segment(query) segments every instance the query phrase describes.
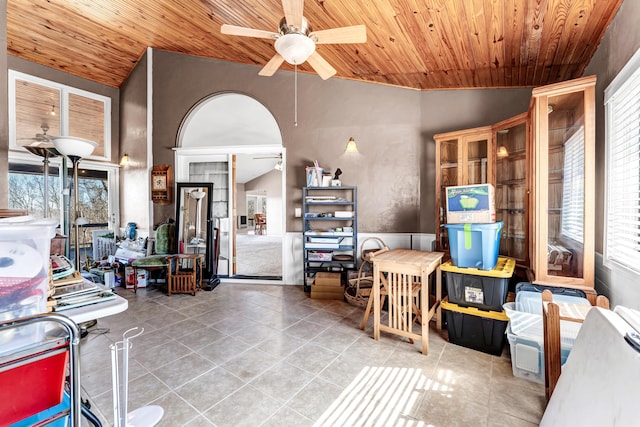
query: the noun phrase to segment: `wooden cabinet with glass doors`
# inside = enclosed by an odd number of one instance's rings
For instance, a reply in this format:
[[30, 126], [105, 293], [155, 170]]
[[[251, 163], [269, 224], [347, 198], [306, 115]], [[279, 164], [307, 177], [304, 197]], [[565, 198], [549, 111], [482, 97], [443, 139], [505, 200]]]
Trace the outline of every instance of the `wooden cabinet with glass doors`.
[[533, 89], [532, 129], [535, 147], [534, 156], [534, 241], [532, 259], [534, 282], [549, 285], [589, 289], [594, 288], [594, 240], [595, 174], [595, 75]]
[[446, 223], [446, 187], [487, 183], [494, 174], [494, 169], [495, 162], [492, 147], [492, 131], [490, 126], [482, 127], [434, 135], [436, 154], [436, 250], [448, 250], [449, 244], [446, 230], [442, 225]]
[[490, 182], [495, 184], [496, 221], [503, 221], [504, 225], [501, 235], [499, 254], [503, 256], [514, 258], [519, 266], [529, 267], [529, 218], [531, 213], [529, 208], [530, 168], [530, 157], [528, 140], [529, 132], [529, 116], [527, 112], [493, 125], [493, 150], [496, 154], [495, 177], [490, 178]]

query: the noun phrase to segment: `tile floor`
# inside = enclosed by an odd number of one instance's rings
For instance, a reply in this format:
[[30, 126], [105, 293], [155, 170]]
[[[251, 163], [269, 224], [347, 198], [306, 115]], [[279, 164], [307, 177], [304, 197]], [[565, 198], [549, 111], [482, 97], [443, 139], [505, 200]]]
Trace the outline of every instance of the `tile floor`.
[[110, 344], [122, 339], [122, 332], [133, 327], [144, 328], [144, 333], [133, 340], [129, 368], [129, 410], [153, 403], [165, 408], [161, 426], [345, 426], [368, 425], [395, 426], [533, 426], [538, 424], [544, 410], [544, 386], [513, 377], [508, 352], [496, 357], [448, 343], [442, 334], [432, 329], [430, 336], [430, 355], [420, 354], [419, 341], [412, 345], [404, 338], [384, 334], [379, 342], [372, 339], [372, 318], [366, 331], [359, 330], [363, 310], [343, 302], [310, 299], [299, 286], [223, 284], [211, 292], [199, 292], [196, 296], [184, 295], [167, 296], [156, 288], [140, 289], [137, 294], [117, 287], [117, 292], [130, 302], [126, 312], [99, 320], [81, 344], [81, 385], [104, 425], [113, 425]]

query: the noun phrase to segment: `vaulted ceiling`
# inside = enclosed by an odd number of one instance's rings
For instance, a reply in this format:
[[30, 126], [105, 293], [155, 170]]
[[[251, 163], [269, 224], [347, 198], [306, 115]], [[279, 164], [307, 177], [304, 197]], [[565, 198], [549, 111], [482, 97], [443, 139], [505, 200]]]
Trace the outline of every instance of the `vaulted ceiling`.
[[[337, 71], [337, 77], [419, 89], [506, 87], [538, 86], [581, 76], [623, 0], [307, 0], [304, 4], [304, 15], [314, 31], [361, 24], [366, 26], [367, 40], [364, 44], [319, 45], [317, 50]], [[220, 29], [222, 23], [277, 32], [283, 9], [281, 0], [95, 0], [35, 1], [7, 0], [7, 48], [9, 54], [113, 87], [121, 86], [147, 47], [236, 62], [263, 66], [275, 54], [272, 40], [222, 35]], [[314, 71], [305, 63], [299, 69], [310, 72]], [[285, 63], [282, 69], [293, 69]]]

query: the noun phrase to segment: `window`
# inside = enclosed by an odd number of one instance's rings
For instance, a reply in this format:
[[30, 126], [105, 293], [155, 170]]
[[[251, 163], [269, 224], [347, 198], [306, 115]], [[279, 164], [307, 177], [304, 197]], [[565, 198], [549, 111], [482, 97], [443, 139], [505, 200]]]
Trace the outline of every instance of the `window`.
[[[60, 172], [64, 163], [61, 156], [49, 155], [48, 181], [45, 185], [44, 173], [46, 160], [42, 151], [26, 150], [23, 146], [36, 143], [51, 142], [50, 136], [68, 135], [89, 139], [99, 144], [92, 155], [80, 162], [79, 179], [79, 210], [89, 222], [88, 228], [112, 228], [119, 223], [118, 165], [109, 162], [111, 158], [111, 99], [106, 97], [15, 71], [9, 69], [9, 207], [27, 209], [30, 215], [39, 218], [47, 216], [58, 219], [63, 232], [70, 233], [70, 242], [74, 241], [73, 233], [74, 227], [64, 223], [73, 221], [73, 180], [71, 176], [71, 161], [67, 162], [68, 183], [64, 189]], [[48, 199], [48, 211], [44, 206]]]
[[18, 72], [13, 70], [9, 70], [9, 127], [10, 149], [17, 149], [26, 142], [48, 136], [71, 136], [84, 138], [97, 142], [98, 146], [90, 158], [111, 161], [111, 128], [111, 102], [110, 98]]
[[566, 141], [564, 151], [563, 182], [563, 208], [561, 214], [561, 234], [582, 244], [584, 239], [583, 233], [584, 231], [584, 160], [584, 128], [581, 127]]
[[607, 184], [604, 243], [604, 262], [608, 267], [619, 265], [640, 273], [640, 49], [620, 72], [605, 91], [606, 133], [606, 174]]

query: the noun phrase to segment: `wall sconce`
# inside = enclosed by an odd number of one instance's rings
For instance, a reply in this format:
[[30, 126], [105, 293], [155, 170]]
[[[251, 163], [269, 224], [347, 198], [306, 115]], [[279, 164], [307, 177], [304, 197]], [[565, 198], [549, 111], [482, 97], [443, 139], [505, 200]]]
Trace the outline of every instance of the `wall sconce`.
[[129, 158], [128, 154], [125, 153], [122, 157], [119, 164], [121, 166], [127, 166], [129, 163]]
[[345, 153], [357, 153], [359, 152], [355, 141], [353, 137], [349, 137], [351, 138], [348, 141], [348, 143], [345, 150]]
[[52, 108], [50, 114], [51, 116], [55, 116], [56, 114], [55, 109], [55, 105], [52, 104]]
[[282, 171], [283, 169], [283, 164], [282, 160], [279, 160], [274, 166], [274, 170]]

